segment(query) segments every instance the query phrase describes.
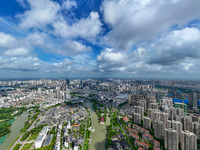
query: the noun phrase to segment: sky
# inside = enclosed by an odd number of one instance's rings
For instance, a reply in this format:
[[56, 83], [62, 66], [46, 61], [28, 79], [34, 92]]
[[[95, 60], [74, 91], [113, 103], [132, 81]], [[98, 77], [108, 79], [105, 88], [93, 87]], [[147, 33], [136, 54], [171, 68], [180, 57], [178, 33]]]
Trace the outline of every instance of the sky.
[[200, 0], [95, 0], [0, 0], [0, 78], [61, 78], [73, 77], [104, 78], [155, 78], [190, 79], [200, 79]]

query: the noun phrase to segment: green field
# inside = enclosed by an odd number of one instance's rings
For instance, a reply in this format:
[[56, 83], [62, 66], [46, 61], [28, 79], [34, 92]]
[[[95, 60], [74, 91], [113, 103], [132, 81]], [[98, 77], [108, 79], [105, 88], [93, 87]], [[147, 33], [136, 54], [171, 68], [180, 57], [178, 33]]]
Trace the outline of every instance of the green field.
[[37, 137], [39, 133], [32, 133], [28, 140], [28, 141], [35, 140]]
[[21, 145], [22, 144], [16, 144], [14, 148], [12, 149], [15, 150], [19, 150]]
[[21, 150], [29, 150], [31, 147], [33, 143], [26, 143], [22, 148]]

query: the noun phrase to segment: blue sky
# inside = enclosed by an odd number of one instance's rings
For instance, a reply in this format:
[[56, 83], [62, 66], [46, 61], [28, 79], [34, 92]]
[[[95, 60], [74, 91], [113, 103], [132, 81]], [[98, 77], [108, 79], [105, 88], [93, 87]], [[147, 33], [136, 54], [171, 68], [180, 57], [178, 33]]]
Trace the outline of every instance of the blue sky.
[[155, 78], [199, 79], [200, 53], [200, 0], [170, 0], [166, 1], [162, 0], [95, 0], [7, 0], [0, 3], [0, 78], [11, 78], [66, 77], [92, 77]]

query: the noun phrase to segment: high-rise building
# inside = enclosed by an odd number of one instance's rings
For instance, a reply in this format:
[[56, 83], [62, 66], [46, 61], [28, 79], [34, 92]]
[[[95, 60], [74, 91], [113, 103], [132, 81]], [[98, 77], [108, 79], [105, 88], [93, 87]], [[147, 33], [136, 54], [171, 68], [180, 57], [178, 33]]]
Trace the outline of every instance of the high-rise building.
[[164, 133], [163, 123], [164, 122], [155, 120], [154, 123], [154, 133], [155, 137], [159, 139], [163, 139]]
[[139, 113], [141, 115], [141, 119], [143, 119], [144, 113], [144, 108], [139, 106], [134, 106], [134, 111], [135, 113]]
[[158, 104], [156, 103], [151, 103], [150, 106], [151, 109], [158, 109]]
[[151, 103], [156, 103], [157, 102], [155, 98], [156, 97], [151, 96], [147, 96], [146, 98], [146, 102], [147, 108], [146, 106], [147, 109], [150, 108]]
[[193, 109], [197, 109], [198, 103], [198, 93], [194, 92], [190, 92], [188, 95], [189, 99], [189, 104]]
[[192, 122], [192, 132], [196, 135], [199, 140], [200, 137], [200, 123], [196, 122]]
[[69, 87], [70, 82], [69, 79], [66, 79], [66, 85]]
[[133, 95], [131, 94], [129, 94], [128, 100], [128, 104], [131, 105], [133, 100]]
[[151, 119], [148, 117], [143, 117], [143, 127], [147, 129], [151, 129]]
[[191, 133], [192, 129], [192, 118], [189, 116], [185, 116], [181, 118], [181, 121], [183, 128], [184, 131], [190, 131]]
[[134, 123], [137, 124], [141, 124], [141, 115], [138, 113], [134, 113]]
[[197, 150], [197, 137], [194, 133], [187, 131], [184, 132], [183, 130], [182, 132], [181, 147], [182, 150]]
[[42, 88], [38, 88], [38, 94], [41, 94], [42, 90]]
[[179, 141], [178, 138], [178, 132], [170, 128], [171, 129], [167, 129], [166, 127], [165, 131], [165, 135], [164, 139], [165, 149], [170, 150], [178, 150]]
[[182, 123], [177, 121], [174, 121], [173, 119], [172, 124], [172, 129], [177, 131], [178, 133], [178, 139], [180, 143], [181, 141], [181, 137], [182, 127]]
[[161, 91], [157, 91], [155, 94], [155, 96], [157, 100], [161, 98], [162, 96], [162, 95]]

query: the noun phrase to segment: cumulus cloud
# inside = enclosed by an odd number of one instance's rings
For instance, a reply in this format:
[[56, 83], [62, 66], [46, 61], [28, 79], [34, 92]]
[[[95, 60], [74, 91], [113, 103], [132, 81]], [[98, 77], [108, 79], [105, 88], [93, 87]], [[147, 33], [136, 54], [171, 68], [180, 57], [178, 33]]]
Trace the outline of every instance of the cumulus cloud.
[[[63, 61], [51, 64], [49, 70], [47, 71], [51, 72], [53, 71], [56, 72], [61, 72], [59, 73], [71, 71], [73, 63], [73, 61], [67, 58], [66, 57]], [[50, 69], [51, 68], [53, 69]]]
[[69, 56], [73, 56], [79, 54], [83, 52], [90, 52], [92, 50], [91, 47], [85, 45], [80, 42], [69, 40], [67, 40], [64, 44], [64, 50], [63, 50], [59, 53], [64, 54]]
[[102, 71], [123, 71], [125, 70], [125, 66], [128, 64], [128, 60], [129, 60], [127, 56], [125, 56], [127, 55], [121, 52], [114, 52], [113, 49], [110, 49], [108, 48], [106, 49], [100, 53], [101, 54], [97, 56], [98, 66], [99, 70]]
[[97, 36], [100, 33], [102, 24], [99, 18], [99, 16], [98, 12], [91, 12], [88, 17], [84, 18], [71, 20], [65, 16], [62, 11], [65, 10], [69, 10], [77, 7], [77, 5], [76, 1], [72, 0], [68, 0], [64, 1], [60, 6], [57, 2], [50, 0], [26, 0], [30, 7], [30, 9], [21, 14], [18, 14], [17, 17], [21, 20], [20, 27], [28, 29], [31, 28], [43, 28], [47, 26], [45, 25], [49, 25], [53, 27], [53, 31], [51, 31], [51, 32], [64, 38], [73, 38], [80, 37], [86, 39], [91, 39], [91, 40]]
[[19, 57], [21, 58], [13, 57], [0, 57], [0, 69], [8, 70], [25, 71], [35, 71], [40, 69], [40, 65], [41, 61], [36, 57]]
[[56, 2], [49, 0], [27, 0], [28, 5], [29, 3], [30, 9], [31, 10], [28, 10], [22, 14], [19, 14], [18, 16], [21, 21], [20, 26], [20, 27], [25, 28], [40, 28], [48, 24], [53, 22], [56, 19], [58, 11], [60, 10], [60, 5]]
[[12, 36], [8, 34], [6, 34], [2, 32], [0, 32], [0, 47], [8, 47], [12, 46], [15, 42], [16, 41], [15, 37]]
[[[0, 26], [3, 32], [0, 32], [0, 51], [2, 55], [0, 57], [0, 69], [4, 70], [29, 71], [55, 73], [54, 76], [58, 73], [65, 75], [72, 72], [79, 75], [85, 74], [104, 75], [108, 73], [114, 75], [132, 76], [136, 75], [143, 76], [158, 75], [165, 76], [189, 73], [191, 74], [200, 72], [198, 68], [200, 55], [200, 34], [199, 25], [200, 13], [199, 9], [200, 1], [196, 0], [191, 1], [171, 0], [166, 1], [162, 0], [104, 0], [99, 10], [93, 7], [96, 2], [92, 0], [85, 3], [84, 1], [66, 0], [57, 2], [53, 0], [17, 0], [20, 5], [25, 9], [23, 13], [17, 14], [15, 19], [18, 19], [19, 25], [15, 22], [7, 24], [5, 20], [0, 18]], [[90, 8], [80, 8], [86, 5], [92, 7]]]
[[4, 52], [3, 55], [8, 56], [12, 56], [10, 57], [15, 56], [28, 56], [26, 55], [30, 54], [30, 50], [26, 49], [22, 47], [21, 48], [11, 49]]
[[152, 47], [155, 51], [155, 54], [151, 57], [149, 62], [153, 64], [168, 65], [179, 63], [187, 59], [196, 59], [200, 58], [200, 30], [196, 28], [185, 28], [181, 30], [176, 30], [171, 32], [167, 35], [163, 37], [153, 44], [152, 43]]
[[188, 60], [187, 59], [184, 63], [180, 63], [168, 65], [149, 63], [149, 59], [151, 59], [151, 54], [156, 56], [155, 52], [154, 54], [149, 53], [147, 49], [140, 47], [139, 48], [128, 54], [127, 52], [117, 52], [116, 50], [110, 49], [106, 49], [101, 52], [97, 57], [97, 63], [98, 69], [100, 72], [107, 73], [114, 75], [120, 73], [127, 76], [148, 77], [163, 77], [170, 76], [179, 75], [183, 73], [186, 74], [190, 73], [199, 72], [197, 68], [199, 62]]
[[56, 34], [62, 37], [67, 38], [73, 38], [80, 37], [86, 39], [92, 39], [94, 38], [100, 33], [102, 24], [99, 18], [99, 14], [96, 12], [91, 12], [89, 16], [87, 18], [83, 18], [79, 20], [71, 25], [67, 24], [67, 22], [62, 18], [58, 21], [53, 24], [53, 26], [55, 29], [55, 34]]
[[148, 0], [144, 1], [136, 0], [125, 0], [127, 1], [121, 0], [117, 1], [113, 0], [105, 0], [101, 8], [104, 16], [104, 21], [109, 25], [111, 29], [109, 33], [104, 37], [104, 42], [108, 45], [122, 50], [126, 49], [127, 50], [131, 49], [133, 45], [146, 40], [154, 39], [162, 33], [168, 30], [173, 26], [176, 25], [180, 26], [191, 21], [195, 19], [200, 18], [200, 13], [199, 9], [200, 1], [196, 0], [192, 1], [170, 0], [166, 1], [154, 0]]

